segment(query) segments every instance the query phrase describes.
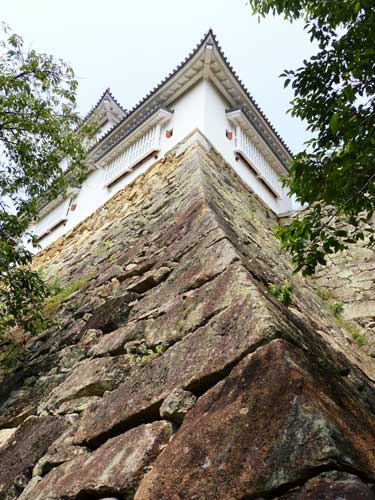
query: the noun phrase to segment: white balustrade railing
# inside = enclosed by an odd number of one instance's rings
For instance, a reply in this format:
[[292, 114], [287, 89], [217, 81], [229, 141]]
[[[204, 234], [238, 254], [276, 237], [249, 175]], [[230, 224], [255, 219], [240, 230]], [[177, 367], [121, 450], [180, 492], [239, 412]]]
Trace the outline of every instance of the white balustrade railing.
[[68, 213], [71, 199], [67, 198], [49, 212], [39, 221], [33, 226], [32, 231], [38, 238], [40, 238], [48, 233], [55, 227], [59, 224], [67, 220]]
[[125, 173], [133, 168], [137, 164], [152, 153], [160, 150], [160, 146], [161, 128], [159, 123], [153, 127], [138, 139], [132, 143], [122, 152], [115, 158], [108, 163], [105, 168], [105, 185], [108, 186]]
[[235, 130], [235, 148], [237, 152], [239, 152], [252, 167], [256, 171], [258, 175], [278, 197], [282, 197], [283, 188], [277, 173], [249, 137], [238, 124]]

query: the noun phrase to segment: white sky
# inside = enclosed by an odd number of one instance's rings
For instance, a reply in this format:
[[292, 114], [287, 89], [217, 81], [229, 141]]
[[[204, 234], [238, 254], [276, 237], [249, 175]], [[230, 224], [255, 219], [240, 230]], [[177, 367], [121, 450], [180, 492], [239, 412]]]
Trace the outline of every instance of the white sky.
[[79, 82], [78, 102], [80, 111], [83, 115], [94, 105], [106, 87], [110, 87], [114, 95], [125, 108], [132, 107], [179, 63], [186, 57], [207, 30], [212, 27], [224, 51], [232, 65], [265, 113], [295, 153], [299, 150], [307, 136], [302, 123], [286, 114], [291, 93], [283, 88], [283, 81], [277, 77], [284, 69], [295, 68], [314, 51], [308, 36], [302, 29], [302, 24], [291, 24], [281, 19], [269, 18], [258, 23], [244, 0], [155, 0], [0, 0], [0, 16], [13, 30], [24, 38], [27, 46], [63, 59], [73, 67]]

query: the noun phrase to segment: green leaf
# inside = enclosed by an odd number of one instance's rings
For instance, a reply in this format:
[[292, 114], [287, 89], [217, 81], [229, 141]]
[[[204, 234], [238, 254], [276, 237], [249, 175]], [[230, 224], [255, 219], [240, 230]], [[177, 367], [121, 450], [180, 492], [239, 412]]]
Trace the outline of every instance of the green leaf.
[[[0, 42], [3, 51], [0, 60], [0, 144], [2, 152], [2, 162], [0, 170], [0, 274], [0, 342], [10, 328], [17, 327], [30, 334], [34, 334], [47, 327], [50, 322], [45, 315], [45, 299], [50, 295], [50, 289], [44, 277], [29, 267], [33, 255], [24, 245], [24, 237], [35, 244], [35, 237], [27, 233], [29, 226], [38, 215], [40, 204], [45, 203], [63, 193], [70, 181], [74, 184], [84, 178], [87, 171], [86, 152], [83, 144], [92, 137], [92, 129], [84, 124], [77, 130], [80, 120], [75, 108], [75, 95], [77, 84], [72, 71], [65, 63], [45, 54], [40, 54], [33, 50], [24, 50], [22, 38], [3, 26]], [[64, 158], [70, 159], [69, 182], [60, 165]]]
[[330, 128], [334, 135], [336, 133], [340, 125], [340, 117], [338, 113], [334, 113], [331, 118], [330, 121]]

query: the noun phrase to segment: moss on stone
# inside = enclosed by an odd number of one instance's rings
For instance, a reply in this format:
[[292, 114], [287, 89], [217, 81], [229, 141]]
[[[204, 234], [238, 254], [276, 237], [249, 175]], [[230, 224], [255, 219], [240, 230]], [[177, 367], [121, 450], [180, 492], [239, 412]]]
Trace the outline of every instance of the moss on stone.
[[338, 317], [337, 321], [340, 327], [344, 329], [347, 333], [349, 333], [353, 340], [357, 345], [361, 347], [367, 344], [367, 339], [365, 334], [361, 331], [360, 327], [352, 322], [342, 319], [344, 318]]
[[363, 333], [358, 325], [352, 322], [346, 320], [342, 317], [343, 311], [343, 304], [339, 301], [329, 300], [333, 298], [333, 294], [330, 290], [317, 286], [315, 289], [317, 294], [325, 303], [327, 310], [330, 311], [335, 318], [339, 326], [349, 334], [357, 345], [361, 347], [367, 344], [367, 339], [365, 334]]
[[330, 299], [333, 296], [332, 291], [322, 287], [318, 286], [316, 286], [315, 289], [317, 294], [321, 299], [325, 301]]
[[91, 275], [87, 275], [89, 276], [84, 276], [70, 283], [66, 286], [60, 289], [53, 294], [47, 301], [45, 305], [45, 312], [49, 312], [54, 310], [60, 305], [74, 293], [84, 286], [91, 279]]

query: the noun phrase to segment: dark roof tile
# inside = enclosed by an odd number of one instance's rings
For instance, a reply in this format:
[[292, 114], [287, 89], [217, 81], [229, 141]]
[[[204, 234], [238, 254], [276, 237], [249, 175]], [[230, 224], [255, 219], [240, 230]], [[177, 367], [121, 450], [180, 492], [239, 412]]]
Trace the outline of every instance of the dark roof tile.
[[99, 98], [97, 102], [85, 116], [81, 121], [85, 121], [89, 119], [98, 108], [105, 98], [107, 94], [108, 95], [125, 115], [129, 112], [124, 108], [121, 105], [118, 101], [113, 95], [109, 87], [104, 90], [104, 91]]

